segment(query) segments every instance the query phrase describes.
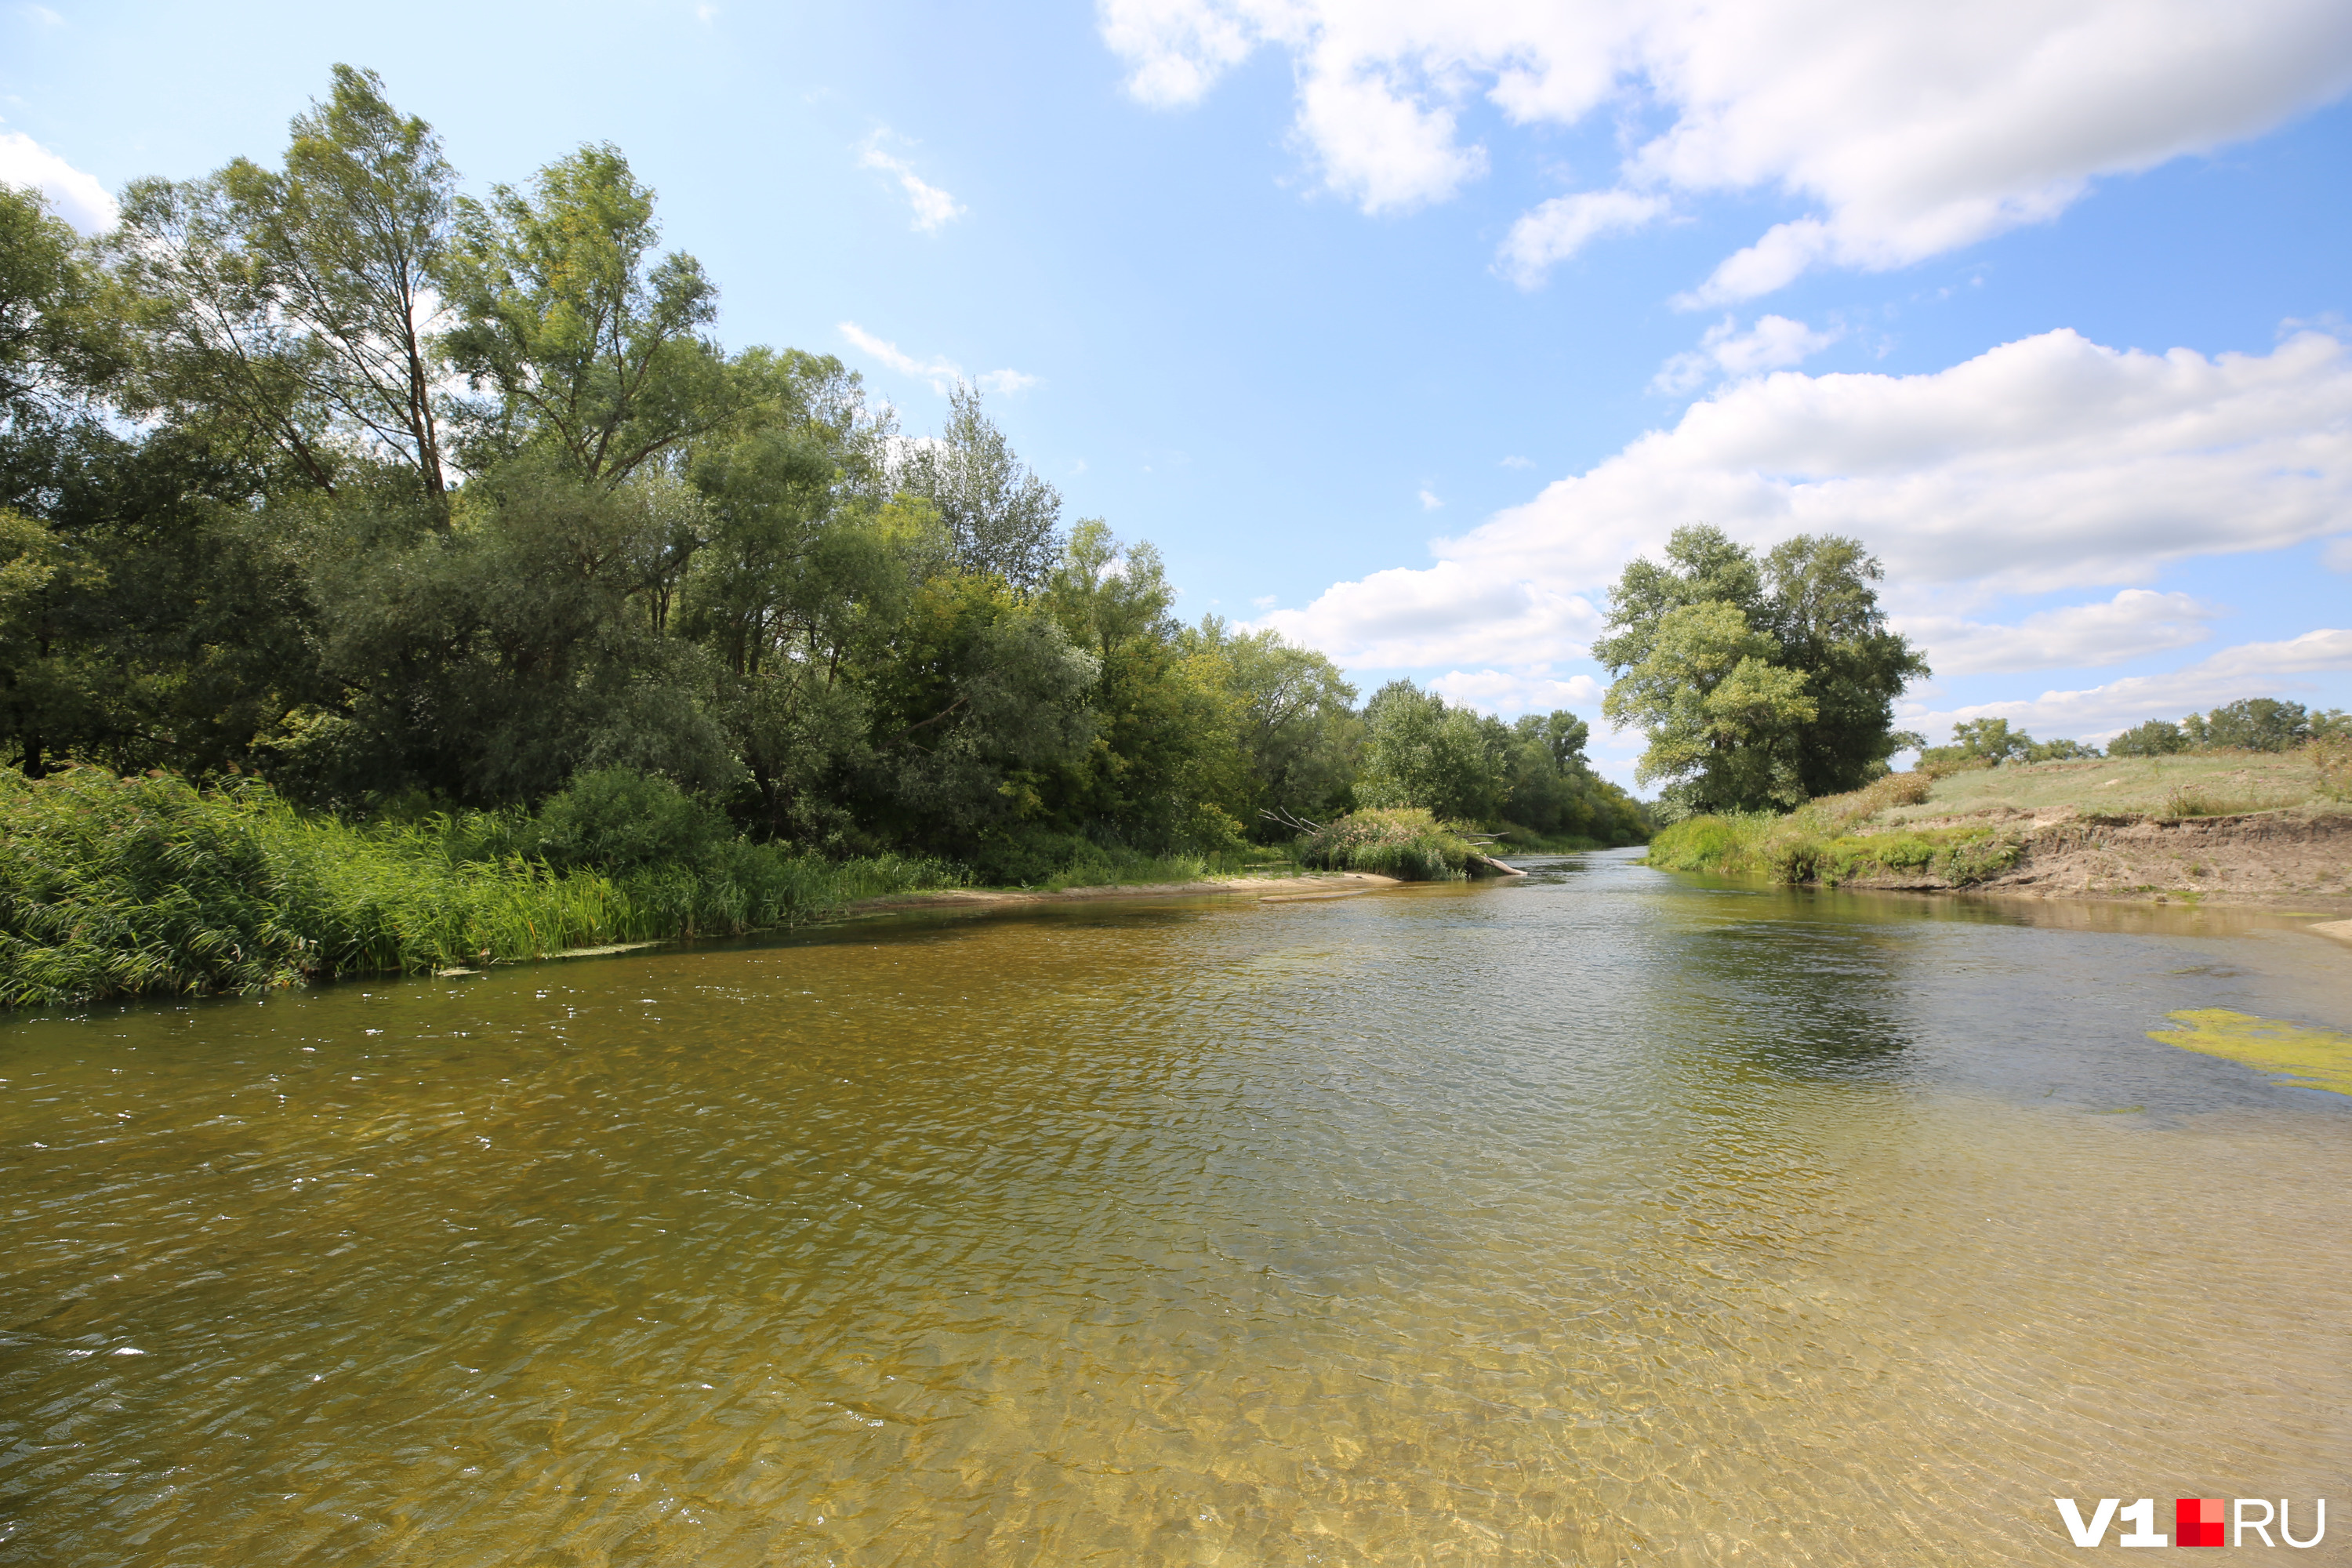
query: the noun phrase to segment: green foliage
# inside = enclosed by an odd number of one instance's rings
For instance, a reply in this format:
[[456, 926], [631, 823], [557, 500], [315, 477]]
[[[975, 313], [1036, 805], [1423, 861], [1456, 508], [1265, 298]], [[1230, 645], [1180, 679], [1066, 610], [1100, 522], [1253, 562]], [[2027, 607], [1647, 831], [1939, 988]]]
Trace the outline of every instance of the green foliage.
[[1035, 588], [1055, 570], [1059, 555], [1056, 532], [1061, 503], [1057, 490], [1018, 460], [1003, 432], [984, 415], [978, 388], [960, 381], [950, 393], [950, 416], [940, 438], [908, 447], [895, 477], [898, 489], [929, 504], [945, 528], [956, 564], [967, 573], [1001, 577], [1017, 588]]
[[1833, 536], [1801, 536], [1771, 550], [1761, 561], [1714, 528], [1696, 524], [1674, 531], [1664, 567], [1643, 559], [1631, 563], [1612, 590], [1608, 636], [1594, 644], [1594, 656], [1616, 676], [1603, 708], [1612, 720], [1642, 725], [1650, 740], [1637, 773], [1645, 784], [1664, 780], [1663, 815], [1791, 806], [1811, 796], [1854, 788], [1885, 768], [1887, 757], [1915, 740], [1893, 728], [1893, 700], [1927, 668], [1905, 638], [1886, 629], [1874, 585], [1884, 574], [1855, 541]]
[[1694, 816], [1664, 828], [1652, 839], [1647, 864], [1667, 869], [1766, 876], [1787, 882], [1818, 882], [1828, 887], [1862, 879], [1966, 887], [1991, 879], [2013, 866], [2024, 851], [2021, 838], [1990, 827], [1904, 828], [1867, 833], [1854, 831], [1884, 810], [1927, 801], [1933, 784], [1929, 774], [1915, 772], [1883, 775], [1859, 791], [1815, 799], [1790, 814], [1756, 813]]
[[[0, 772], [0, 1006], [46, 1005], [122, 994], [182, 994], [265, 989], [309, 978], [529, 959], [573, 946], [753, 931], [810, 919], [854, 900], [953, 879], [945, 867], [892, 857], [838, 864], [730, 837], [677, 793], [625, 777], [590, 778], [539, 820], [510, 814], [358, 826], [301, 816], [254, 782], [206, 794], [168, 776], [122, 778], [84, 766], [37, 783]], [[565, 869], [506, 847], [533, 841], [569, 858]]]
[[[1769, 813], [1694, 816], [1663, 828], [1652, 840], [1646, 863], [1661, 868], [1734, 875], [1759, 875], [1787, 882], [1817, 882], [1827, 887], [1864, 879], [1964, 888], [1990, 880], [2014, 866], [2024, 851], [2021, 838], [1989, 826], [1906, 830], [1861, 835], [1841, 832], [1841, 826], [1870, 814], [1865, 803], [1843, 805], [1850, 797], [1832, 797], [1783, 816]], [[1813, 805], [1833, 805], [1829, 811], [1815, 811]]]
[[1232, 814], [1259, 838], [1288, 837], [1279, 820], [1282, 816], [1322, 816], [1343, 811], [1350, 805], [1364, 728], [1352, 705], [1357, 692], [1325, 655], [1292, 646], [1273, 632], [1236, 633], [1213, 614], [1180, 635], [1179, 647], [1195, 681], [1220, 698], [1238, 773], [1232, 782]]
[[1366, 739], [1355, 798], [1370, 808], [1420, 808], [1449, 820], [1485, 824], [1498, 818], [1508, 786], [1508, 732], [1499, 722], [1465, 707], [1450, 706], [1436, 692], [1424, 692], [1409, 680], [1398, 680], [1382, 687], [1365, 706]]
[[1312, 868], [1376, 873], [1406, 880], [1463, 880], [1475, 848], [1465, 839], [1423, 807], [1368, 808], [1334, 819], [1298, 839], [1295, 850], [1301, 863]]
[[678, 251], [655, 259], [659, 236], [652, 191], [636, 180], [625, 157], [610, 144], [589, 144], [540, 170], [528, 192], [499, 184], [487, 203], [460, 197], [446, 290], [463, 321], [444, 343], [447, 360], [478, 395], [464, 405], [469, 466], [479, 468], [536, 449], [586, 483], [616, 484], [658, 456], [723, 426], [736, 408], [725, 363], [698, 331], [716, 319], [716, 289], [694, 258]]
[[127, 393], [133, 408], [164, 414], [213, 441], [253, 454], [260, 442], [274, 446], [312, 486], [332, 492], [353, 460], [394, 462], [435, 506], [446, 488], [428, 331], [447, 256], [456, 176], [428, 125], [393, 110], [375, 74], [338, 64], [330, 100], [294, 118], [282, 171], [271, 171], [242, 158], [197, 181], [134, 180], [125, 195], [121, 223], [109, 242], [126, 319], [142, 349]]
[[1985, 718], [1956, 723], [1949, 744], [1921, 749], [1921, 767], [1937, 777], [1969, 767], [1993, 767], [2015, 763], [2095, 759], [2104, 754], [2098, 749], [2067, 738], [2038, 742], [2025, 731], [2013, 729], [2006, 719]]
[[2151, 719], [2117, 735], [2108, 745], [2107, 754], [2113, 757], [2149, 757], [2174, 754], [2189, 751], [2194, 743], [2182, 727], [2169, 721]]
[[2206, 714], [2190, 713], [2182, 721], [2182, 729], [2193, 746], [2201, 750], [2286, 751], [2308, 740], [2312, 734], [2309, 718], [2302, 704], [2268, 698], [2255, 698], [2217, 707]]

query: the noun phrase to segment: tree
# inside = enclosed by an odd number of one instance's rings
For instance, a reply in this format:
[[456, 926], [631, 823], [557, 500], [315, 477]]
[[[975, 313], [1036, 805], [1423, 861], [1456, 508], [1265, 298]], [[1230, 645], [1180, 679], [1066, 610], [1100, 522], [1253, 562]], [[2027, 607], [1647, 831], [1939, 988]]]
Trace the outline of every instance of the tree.
[[405, 467], [436, 510], [447, 490], [430, 343], [436, 296], [449, 242], [456, 177], [428, 124], [394, 110], [375, 73], [337, 64], [330, 99], [294, 119], [282, 172], [239, 159], [203, 181], [134, 181], [110, 250], [148, 350], [140, 404], [236, 442], [238, 425], [267, 433], [320, 489], [333, 489], [340, 460], [351, 455], [386, 458]]
[[1045, 791], [1045, 818], [1065, 833], [1082, 831], [1150, 853], [1224, 848], [1236, 841], [1242, 829], [1235, 815], [1245, 794], [1231, 707], [1221, 691], [1201, 680], [1182, 654], [1178, 626], [1169, 612], [1175, 597], [1156, 549], [1143, 541], [1123, 545], [1101, 520], [1088, 519], [1076, 525], [1035, 601], [1056, 619], [1072, 643], [1096, 658], [1097, 674], [1088, 697], [1096, 729], [1085, 760], [1056, 771]]
[[2166, 720], [2151, 719], [2117, 735], [2108, 745], [2107, 752], [2110, 757], [2150, 757], [2179, 753], [2190, 748], [2191, 741], [2180, 725]]
[[1362, 722], [1353, 710], [1356, 690], [1325, 655], [1291, 645], [1272, 630], [1237, 634], [1220, 617], [1211, 615], [1181, 634], [1181, 649], [1199, 682], [1223, 694], [1230, 710], [1233, 744], [1244, 772], [1243, 789], [1235, 815], [1259, 837], [1289, 837], [1294, 831], [1262, 815], [1269, 811], [1315, 818], [1345, 809], [1362, 741]]
[[1356, 795], [1359, 805], [1378, 808], [1411, 806], [1427, 809], [1442, 820], [1483, 825], [1498, 818], [1507, 786], [1507, 731], [1499, 721], [1464, 707], [1451, 706], [1436, 692], [1425, 692], [1407, 679], [1384, 685], [1365, 705], [1366, 739]]
[[2310, 737], [2311, 728], [2307, 712], [2302, 704], [2258, 697], [2217, 707], [2206, 714], [2189, 714], [2181, 725], [2191, 743], [2200, 750], [2242, 750], [2276, 752], [2290, 749]]
[[1982, 718], [1955, 723], [1950, 742], [1945, 747], [1929, 749], [1923, 756], [1931, 760], [1951, 759], [1979, 761], [1992, 766], [2027, 760], [2036, 744], [2029, 733], [2013, 728], [2004, 718]]
[[1775, 548], [1761, 561], [1714, 528], [1696, 524], [1674, 531], [1664, 566], [1638, 558], [1612, 589], [1607, 636], [1593, 644], [1593, 654], [1616, 678], [1603, 706], [1611, 719], [1643, 725], [1650, 742], [1636, 772], [1644, 784], [1664, 780], [1668, 813], [1791, 806], [1814, 795], [1849, 791], [1885, 770], [1888, 757], [1916, 739], [1895, 728], [1893, 704], [1910, 680], [1927, 674], [1926, 663], [1906, 638], [1886, 629], [1874, 588], [1884, 572], [1855, 541], [1834, 536], [1801, 536]]
[[85, 247], [69, 226], [52, 214], [39, 190], [0, 184], [0, 424], [13, 447], [29, 426], [71, 414], [115, 368], [104, 315], [98, 306], [99, 281], [87, 259]]
[[1000, 576], [1023, 592], [1037, 588], [1055, 567], [1061, 552], [1056, 536], [1061, 502], [1059, 491], [1017, 459], [1002, 430], [984, 414], [978, 388], [960, 382], [950, 394], [950, 417], [940, 437], [907, 444], [896, 476], [898, 487], [929, 502], [947, 527], [961, 570]]
[[717, 347], [698, 334], [715, 318], [717, 291], [696, 259], [679, 251], [654, 259], [661, 231], [654, 217], [654, 193], [636, 180], [622, 153], [609, 144], [590, 144], [539, 171], [527, 193], [499, 184], [487, 203], [460, 197], [449, 275], [450, 301], [462, 321], [443, 342], [447, 358], [478, 395], [464, 405], [469, 465], [479, 468], [527, 450], [542, 448], [585, 482], [614, 486], [655, 458], [719, 428], [736, 409], [730, 381]]
[[[868, 658], [893, 635], [919, 584], [942, 567], [947, 554], [927, 508], [879, 506], [872, 481], [874, 450], [887, 423], [866, 408], [856, 377], [829, 357], [754, 351], [740, 363], [756, 368], [767, 389], [733, 427], [698, 446], [689, 465], [693, 489], [679, 499], [657, 563], [657, 625], [677, 581], [680, 633], [709, 650], [719, 666], [715, 709], [751, 778], [755, 819], [766, 833], [813, 843], [837, 839], [853, 828], [852, 815], [835, 798], [843, 776], [866, 762], [867, 703], [861, 681]], [[623, 488], [625, 492], [652, 492], [667, 482], [663, 469], [649, 468]]]
[[1769, 595], [1763, 625], [1779, 645], [1774, 663], [1802, 672], [1816, 715], [1800, 726], [1795, 743], [1799, 781], [1808, 796], [1841, 794], [1859, 787], [1886, 769], [1887, 760], [1912, 738], [1894, 729], [1894, 704], [1911, 681], [1927, 676], [1926, 659], [1902, 636], [1887, 629], [1875, 590], [1884, 570], [1853, 539], [1832, 535], [1801, 535], [1774, 547], [1764, 559]]
[[1669, 608], [1646, 632], [1641, 658], [1627, 658], [1626, 633], [1594, 649], [1617, 677], [1604, 700], [1604, 711], [1613, 721], [1640, 723], [1650, 742], [1636, 769], [1641, 783], [1669, 782], [1664, 796], [1671, 811], [1687, 812], [1791, 807], [1807, 798], [1801, 770], [1800, 730], [1819, 712], [1802, 673], [1772, 664], [1773, 644], [1734, 602], [1706, 599]]

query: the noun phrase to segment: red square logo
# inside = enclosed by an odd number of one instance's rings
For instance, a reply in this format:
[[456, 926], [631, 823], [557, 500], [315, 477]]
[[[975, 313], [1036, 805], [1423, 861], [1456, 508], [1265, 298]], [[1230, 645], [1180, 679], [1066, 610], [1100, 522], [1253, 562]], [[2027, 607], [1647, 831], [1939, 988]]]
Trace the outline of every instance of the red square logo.
[[2224, 1501], [2218, 1499], [2178, 1499], [2176, 1504], [2175, 1542], [2181, 1547], [2221, 1547], [2224, 1545]]

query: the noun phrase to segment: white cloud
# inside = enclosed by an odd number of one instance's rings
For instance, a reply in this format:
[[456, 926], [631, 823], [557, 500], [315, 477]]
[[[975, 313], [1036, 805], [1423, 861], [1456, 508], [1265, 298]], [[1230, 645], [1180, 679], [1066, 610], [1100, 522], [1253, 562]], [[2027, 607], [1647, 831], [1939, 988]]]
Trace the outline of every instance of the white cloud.
[[913, 211], [913, 226], [918, 232], [931, 234], [967, 211], [949, 193], [922, 180], [908, 163], [883, 150], [881, 143], [889, 132], [878, 130], [859, 147], [858, 166], [882, 171], [895, 175]]
[[1517, 672], [1492, 668], [1449, 671], [1430, 680], [1427, 685], [1454, 703], [1474, 707], [1489, 713], [1508, 717], [1521, 713], [1577, 707], [1596, 708], [1605, 693], [1601, 684], [1590, 675], [1577, 675], [1562, 679], [1551, 674], [1549, 664]]
[[1443, 509], [1444, 501], [1426, 487], [1418, 490], [1418, 498], [1423, 509], [1432, 510]]
[[[836, 328], [853, 345], [895, 371], [928, 381], [936, 394], [944, 395], [950, 384], [966, 379], [965, 373], [952, 361], [940, 356], [925, 361], [902, 351], [896, 344], [863, 330], [852, 321], [842, 321]], [[985, 391], [1003, 395], [1017, 394], [1042, 384], [1039, 376], [1010, 369], [985, 372], [970, 379]]]
[[2240, 645], [2221, 651], [2203, 661], [2164, 675], [2129, 678], [2089, 689], [2044, 691], [2039, 698], [1907, 715], [1903, 722], [1939, 739], [1958, 721], [2000, 716], [2045, 740], [2063, 736], [2100, 742], [2148, 718], [2178, 719], [2184, 713], [2250, 697], [2285, 695], [2294, 689], [2294, 675], [2352, 668], [2352, 629], [2326, 628], [2284, 641]]
[[[1754, 545], [1821, 531], [1856, 535], [1886, 563], [1890, 607], [1916, 616], [1947, 616], [2002, 595], [2143, 584], [2165, 563], [2199, 555], [2273, 550], [2339, 533], [2352, 510], [2352, 353], [2332, 337], [2302, 332], [2266, 355], [2118, 352], [2063, 330], [2008, 344], [1939, 373], [1906, 376], [1784, 371], [1737, 383], [1693, 405], [1672, 428], [1646, 434], [1583, 474], [1559, 481], [1457, 538], [1433, 541], [1434, 566], [1392, 569], [1331, 587], [1306, 608], [1278, 612], [1268, 623], [1349, 663], [1420, 668], [1452, 664], [1525, 665], [1568, 657], [1593, 634], [1591, 605], [1633, 555], [1657, 552], [1674, 526], [1704, 520]], [[2074, 658], [2100, 636], [2193, 625], [2195, 617], [2158, 595], [2108, 606], [2105, 634], [2092, 611], [2057, 612], [2020, 634]], [[1961, 658], [1986, 641], [1960, 633]]]
[[1519, 469], [1531, 468], [1534, 465], [1532, 460], [1523, 456], [1512, 455], [1501, 458], [1498, 465], [1508, 468]]
[[1704, 334], [1698, 349], [1671, 357], [1654, 379], [1651, 390], [1672, 395], [1686, 394], [1718, 375], [1739, 377], [1794, 365], [1840, 340], [1843, 330], [1815, 331], [1801, 321], [1779, 315], [1765, 315], [1747, 332], [1738, 331], [1735, 317], [1727, 316]]
[[944, 394], [949, 384], [962, 379], [963, 372], [952, 362], [942, 358], [922, 361], [899, 350], [896, 344], [864, 331], [852, 321], [837, 323], [838, 330], [855, 346], [895, 371], [929, 381], [935, 392]]
[[1424, 668], [1450, 663], [1527, 664], [1577, 655], [1598, 629], [1598, 617], [1588, 599], [1446, 561], [1426, 570], [1392, 569], [1332, 586], [1304, 609], [1276, 610], [1258, 623], [1352, 667], [1383, 669]]
[[2105, 602], [2063, 607], [2031, 615], [2014, 626], [1985, 624], [1948, 616], [1918, 616], [1895, 617], [1895, 626], [1926, 649], [1937, 676], [2102, 667], [2197, 644], [2210, 637], [2206, 623], [2221, 616], [2222, 610], [2186, 594], [2126, 588]]
[[1628, 201], [1664, 203], [1673, 193], [1776, 192], [1815, 209], [1727, 259], [1687, 301], [1717, 304], [1769, 292], [1820, 262], [1868, 268], [1895, 268], [2063, 211], [2100, 176], [2131, 173], [2262, 133], [2352, 87], [2352, 8], [2336, 0], [2053, 0], [1980, 6], [1885, 4], [1885, 0], [1464, 0], [1416, 6], [1391, 0], [1097, 0], [1104, 39], [1128, 65], [1130, 93], [1163, 108], [1196, 102], [1219, 77], [1264, 46], [1289, 54], [1297, 85], [1297, 134], [1331, 187], [1376, 212], [1445, 197], [1486, 168], [1486, 148], [1459, 141], [1458, 110], [1478, 92], [1517, 125], [1570, 125], [1603, 108], [1663, 114], [1663, 130], [1629, 146], [1612, 190], [1576, 193], [1530, 212], [1503, 247], [1507, 269], [1538, 271], [1595, 233], [1598, 216], [1633, 221]]
[[95, 234], [111, 228], [119, 219], [119, 208], [113, 197], [97, 179], [73, 166], [22, 132], [0, 132], [0, 183], [41, 188], [58, 215], [83, 234]]
[[1629, 231], [1645, 225], [1666, 213], [1670, 205], [1664, 197], [1621, 190], [1573, 194], [1550, 199], [1517, 218], [1499, 251], [1498, 267], [1524, 289], [1538, 287], [1555, 263], [1570, 258], [1589, 241], [1606, 233]]
[[30, 19], [46, 27], [55, 28], [64, 26], [64, 19], [61, 15], [47, 6], [37, 4], [25, 4], [20, 8]]

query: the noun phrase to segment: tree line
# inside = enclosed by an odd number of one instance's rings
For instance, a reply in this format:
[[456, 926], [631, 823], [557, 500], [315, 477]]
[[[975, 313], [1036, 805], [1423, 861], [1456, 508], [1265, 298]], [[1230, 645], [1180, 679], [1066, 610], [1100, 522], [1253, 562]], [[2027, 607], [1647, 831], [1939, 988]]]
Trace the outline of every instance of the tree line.
[[84, 241], [28, 191], [0, 186], [0, 759], [34, 779], [72, 762], [212, 782], [257, 773], [285, 797], [346, 816], [541, 802], [585, 775], [619, 772], [667, 779], [759, 839], [839, 856], [900, 850], [954, 858], [992, 877], [1021, 880], [1095, 846], [1147, 855], [1219, 852], [1361, 805], [1419, 806], [1460, 821], [1622, 843], [1643, 835], [1641, 809], [1586, 764], [1584, 723], [1564, 711], [1507, 725], [1400, 682], [1364, 703], [1328, 658], [1267, 633], [1180, 620], [1159, 553], [1093, 518], [1065, 523], [1060, 494], [1017, 456], [971, 386], [957, 387], [942, 430], [916, 438], [833, 356], [719, 342], [717, 286], [692, 255], [665, 247], [653, 194], [612, 145], [583, 145], [520, 184], [467, 195], [431, 126], [394, 108], [375, 74], [339, 65], [327, 96], [296, 117], [277, 167], [241, 158], [200, 179], [133, 181], [110, 234]]

